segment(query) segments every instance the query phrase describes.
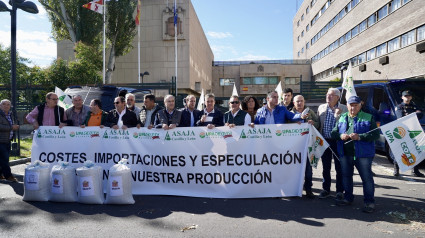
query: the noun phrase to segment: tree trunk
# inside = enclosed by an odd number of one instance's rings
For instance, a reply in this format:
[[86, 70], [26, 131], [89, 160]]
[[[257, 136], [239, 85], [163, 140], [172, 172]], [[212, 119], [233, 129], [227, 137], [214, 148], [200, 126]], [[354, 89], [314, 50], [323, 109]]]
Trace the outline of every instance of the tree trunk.
[[68, 15], [67, 11], [63, 2], [63, 0], [59, 0], [59, 2], [62, 14], [63, 19], [65, 24], [67, 28], [72, 42], [75, 44], [77, 41], [75, 30], [72, 26], [69, 15]]
[[114, 41], [111, 45], [110, 55], [109, 56], [107, 68], [106, 70], [105, 81], [106, 84], [110, 84], [111, 82], [112, 74], [115, 67], [115, 58], [116, 60], [115, 51], [115, 43]]

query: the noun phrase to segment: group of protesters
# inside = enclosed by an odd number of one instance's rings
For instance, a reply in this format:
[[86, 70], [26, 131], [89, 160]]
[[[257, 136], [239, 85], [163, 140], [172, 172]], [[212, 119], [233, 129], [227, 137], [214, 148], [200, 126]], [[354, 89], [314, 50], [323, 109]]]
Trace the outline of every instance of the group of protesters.
[[[278, 95], [276, 91], [269, 92], [262, 106], [254, 96], [247, 96], [241, 101], [235, 94], [229, 98], [229, 111], [223, 114], [215, 105], [215, 94], [205, 94], [205, 106], [203, 110], [196, 110], [196, 96], [188, 95], [185, 99], [185, 108], [178, 110], [175, 105], [175, 97], [171, 95], [164, 96], [164, 108], [157, 105], [154, 94], [148, 94], [144, 96], [144, 105], [140, 108], [136, 106], [135, 95], [130, 93], [114, 98], [115, 109], [108, 112], [102, 111], [102, 101], [93, 98], [89, 106], [84, 105], [82, 97], [78, 95], [73, 96], [72, 101], [73, 106], [66, 110], [58, 105], [58, 97], [55, 93], [51, 92], [46, 95], [46, 102], [36, 107], [26, 116], [26, 120], [36, 129], [40, 126], [77, 126], [81, 127], [92, 126], [109, 127], [113, 129], [125, 129], [133, 127], [160, 128], [168, 130], [180, 127], [206, 126], [209, 130], [215, 127], [226, 126], [232, 128], [236, 126], [253, 126], [263, 124], [308, 123], [317, 128], [330, 146], [321, 157], [323, 166], [323, 177], [322, 190], [318, 196], [322, 199], [331, 197], [331, 167], [333, 159], [336, 172], [336, 190], [335, 196], [336, 204], [341, 206], [350, 205], [353, 201], [353, 171], [356, 166], [363, 183], [364, 203], [363, 211], [369, 213], [375, 211], [374, 186], [373, 173], [371, 168], [375, 150], [374, 142], [379, 136], [376, 123], [371, 114], [361, 111], [363, 101], [357, 96], [348, 97], [347, 106], [340, 103], [341, 92], [336, 88], [330, 88], [326, 95], [326, 103], [320, 105], [316, 113], [305, 106], [305, 101], [302, 95], [293, 96], [293, 91], [287, 87], [283, 92], [281, 104]], [[20, 128], [14, 122], [10, 113], [10, 101], [4, 99], [1, 103], [0, 118], [0, 146], [2, 174], [2, 179], [16, 181], [10, 171], [10, 167], [4, 158], [9, 155], [12, 131]], [[317, 197], [312, 191], [312, 168], [307, 159], [304, 186], [307, 198]]]

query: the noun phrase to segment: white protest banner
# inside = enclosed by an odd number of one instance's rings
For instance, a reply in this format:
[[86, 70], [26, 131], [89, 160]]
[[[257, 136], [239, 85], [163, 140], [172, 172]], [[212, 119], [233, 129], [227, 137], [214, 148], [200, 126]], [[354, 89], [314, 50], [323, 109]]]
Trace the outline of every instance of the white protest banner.
[[77, 167], [81, 166], [87, 160], [91, 160], [104, 169], [103, 180], [107, 181], [109, 168], [123, 159], [128, 159], [128, 166], [132, 169], [133, 187], [133, 194], [158, 195], [174, 195], [200, 197], [231, 198], [301, 196], [304, 179], [304, 172], [306, 164], [309, 126], [306, 122], [302, 124], [274, 125], [247, 127], [239, 127], [232, 129], [225, 127], [220, 127], [210, 130], [204, 127], [183, 127], [165, 131], [161, 129], [132, 128], [127, 130], [114, 130], [109, 128], [89, 127], [84, 128], [72, 127], [40, 127], [34, 136], [32, 151], [32, 161], [38, 160], [53, 164], [63, 161], [67, 161]]
[[310, 125], [310, 135], [309, 133], [310, 138], [308, 148], [308, 155], [309, 161], [312, 167], [317, 168], [317, 165], [319, 160], [325, 151], [329, 146], [327, 142], [320, 133], [314, 126]]
[[397, 162], [401, 171], [404, 172], [411, 169], [425, 159], [425, 138], [424, 140], [425, 134], [417, 118], [416, 113], [413, 113], [408, 115], [390, 123], [384, 125], [380, 127], [381, 130], [386, 139]]

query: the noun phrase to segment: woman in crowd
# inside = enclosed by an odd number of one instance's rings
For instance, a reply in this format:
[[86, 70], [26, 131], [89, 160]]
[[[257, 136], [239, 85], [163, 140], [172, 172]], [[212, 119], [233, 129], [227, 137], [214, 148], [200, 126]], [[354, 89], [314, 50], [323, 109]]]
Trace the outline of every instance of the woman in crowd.
[[253, 123], [257, 111], [260, 107], [259, 103], [257, 99], [251, 95], [249, 95], [245, 97], [242, 103], [242, 110], [243, 110], [249, 114], [251, 118], [251, 122]]

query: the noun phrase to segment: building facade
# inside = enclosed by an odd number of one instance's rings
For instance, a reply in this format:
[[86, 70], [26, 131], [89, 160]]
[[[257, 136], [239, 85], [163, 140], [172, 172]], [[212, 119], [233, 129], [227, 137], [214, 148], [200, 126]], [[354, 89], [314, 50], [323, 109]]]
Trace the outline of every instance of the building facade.
[[342, 63], [352, 61], [353, 80], [381, 80], [411, 78], [423, 78], [425, 73], [425, 55], [423, 51], [425, 39], [425, 1], [421, 0], [304, 0], [293, 20], [293, 49], [294, 59], [310, 59], [312, 63], [312, 72], [314, 81], [329, 81], [341, 77], [339, 67]]

